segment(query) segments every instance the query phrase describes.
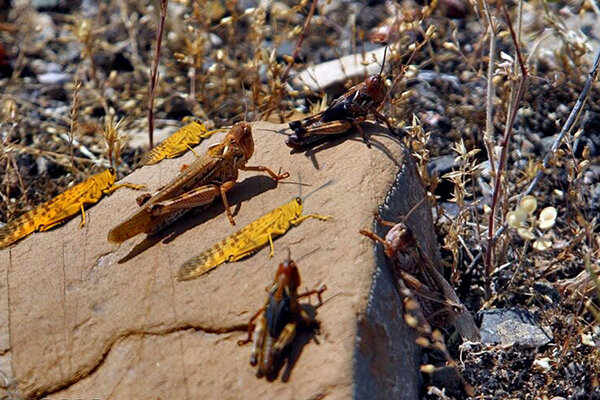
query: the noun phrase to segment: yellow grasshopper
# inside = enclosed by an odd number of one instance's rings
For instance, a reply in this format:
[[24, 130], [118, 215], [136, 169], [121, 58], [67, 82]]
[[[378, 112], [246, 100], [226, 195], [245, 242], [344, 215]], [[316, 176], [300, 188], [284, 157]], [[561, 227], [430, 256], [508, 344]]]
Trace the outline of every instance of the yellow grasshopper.
[[142, 208], [129, 218], [111, 230], [108, 235], [108, 241], [116, 243], [120, 243], [141, 233], [153, 234], [182, 215], [191, 208], [208, 205], [216, 198], [220, 196], [223, 202], [227, 216], [231, 224], [235, 225], [226, 195], [226, 192], [234, 186], [238, 178], [238, 170], [267, 172], [276, 181], [289, 177], [289, 173], [277, 174], [265, 166], [246, 166], [247, 162], [254, 153], [254, 145], [251, 126], [248, 122], [240, 122], [233, 126], [221, 143], [215, 144], [208, 149], [205, 155], [199, 157], [182, 171], [173, 181], [153, 195], [148, 194], [138, 198], [138, 203]]
[[316, 214], [302, 215], [303, 201], [301, 197], [297, 197], [286, 204], [273, 210], [254, 221], [235, 233], [227, 237], [198, 255], [185, 262], [180, 268], [178, 275], [178, 280], [189, 280], [201, 276], [225, 262], [234, 262], [252, 254], [268, 244], [270, 245], [270, 251], [268, 258], [272, 257], [274, 253], [273, 239], [286, 233], [292, 226], [296, 226], [305, 220], [311, 218], [322, 220], [330, 219], [332, 217]]
[[152, 165], [157, 163], [166, 158], [174, 158], [186, 152], [192, 147], [197, 145], [204, 139], [208, 138], [221, 129], [208, 131], [202, 122], [194, 121], [184, 126], [175, 132], [158, 145], [153, 148], [144, 154], [141, 159], [141, 164], [146, 165]]
[[146, 187], [142, 185], [137, 185], [126, 183], [115, 185], [116, 173], [112, 167], [102, 172], [92, 176], [55, 197], [47, 202], [24, 214], [0, 228], [0, 249], [8, 246], [20, 239], [36, 231], [45, 231], [65, 221], [81, 211], [82, 219], [80, 227], [84, 226], [86, 222], [84, 205], [97, 203], [103, 195], [111, 193], [118, 189], [126, 187], [134, 189], [140, 189]]

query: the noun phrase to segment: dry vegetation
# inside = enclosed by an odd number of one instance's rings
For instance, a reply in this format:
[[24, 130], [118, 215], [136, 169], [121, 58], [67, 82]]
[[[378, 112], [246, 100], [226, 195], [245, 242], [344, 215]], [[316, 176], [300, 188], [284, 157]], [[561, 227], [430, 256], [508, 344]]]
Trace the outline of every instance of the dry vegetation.
[[[283, 121], [316, 105], [326, 92], [315, 93], [292, 79], [303, 67], [381, 46], [368, 41], [371, 30], [389, 38], [389, 100], [383, 110], [396, 126], [405, 130], [434, 203], [448, 277], [469, 309], [521, 307], [533, 311], [555, 336], [553, 342], [538, 349], [477, 345], [448, 348], [477, 398], [599, 398], [600, 314], [597, 279], [599, 239], [596, 215], [600, 199], [599, 90], [593, 67], [600, 17], [596, 0], [507, 2], [506, 9], [495, 2], [438, 0], [427, 6], [418, 1], [384, 2], [298, 1], [259, 2], [255, 1], [172, 1], [168, 3], [154, 102], [155, 137], [174, 131], [184, 117], [196, 117], [221, 127], [243, 119]], [[67, 186], [111, 165], [116, 167], [121, 178], [131, 172], [148, 144], [148, 107], [157, 32], [160, 22], [160, 1], [115, 0], [90, 3], [83, 9], [76, 0], [32, 2], [49, 5], [36, 8], [24, 1], [5, 2], [0, 14], [0, 186], [0, 221], [9, 220], [63, 191]], [[464, 392], [431, 390], [429, 398], [465, 397]], [[339, 79], [348, 87], [355, 82]]]

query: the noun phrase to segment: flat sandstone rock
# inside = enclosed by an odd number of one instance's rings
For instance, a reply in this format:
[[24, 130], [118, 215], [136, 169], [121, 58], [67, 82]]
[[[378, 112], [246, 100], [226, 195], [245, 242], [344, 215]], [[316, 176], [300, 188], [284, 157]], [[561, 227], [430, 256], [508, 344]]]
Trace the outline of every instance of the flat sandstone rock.
[[[373, 212], [386, 200], [393, 209], [391, 218], [407, 212], [424, 194], [412, 163], [404, 163], [404, 149], [378, 126], [364, 124], [374, 147], [370, 149], [356, 136], [314, 154], [316, 162], [302, 153], [292, 155], [277, 131], [286, 126], [254, 122], [256, 150], [248, 165], [264, 165], [290, 172], [291, 177], [276, 186], [268, 176], [244, 171], [228, 197], [237, 210], [235, 227], [229, 223], [218, 201], [205, 212], [191, 212], [155, 238], [140, 235], [118, 246], [106, 241], [107, 231], [136, 210], [139, 192], [123, 189], [103, 199], [87, 212], [87, 226], [79, 230], [79, 216], [48, 232], [32, 234], [13, 247], [0, 251], [0, 382], [3, 397], [66, 399], [279, 399], [418, 398], [418, 376], [413, 339], [402, 323], [401, 304], [387, 271], [376, 266], [373, 242], [358, 233], [359, 229], [373, 229]], [[298, 262], [303, 287], [314, 288], [326, 283], [325, 303], [316, 311], [321, 330], [314, 341], [304, 334], [295, 344], [291, 358], [273, 382], [255, 376], [256, 369], [249, 365], [250, 345], [237, 346], [250, 316], [262, 306], [278, 263], [285, 258], [289, 246], [293, 259], [313, 252]], [[333, 179], [333, 183], [314, 193], [305, 201], [305, 212], [333, 215], [330, 221], [307, 220], [275, 241], [275, 257], [268, 259], [268, 247], [241, 262], [224, 264], [202, 278], [182, 283], [174, 280], [180, 264], [209, 246], [299, 194], [298, 175], [307, 186], [302, 187], [303, 195]], [[191, 162], [195, 156], [190, 152], [184, 157], [137, 170], [123, 181], [147, 184], [152, 192], [173, 179], [182, 164]], [[409, 224], [435, 260], [435, 253], [429, 209], [409, 219]], [[196, 148], [199, 153], [224, 136], [218, 134]], [[387, 194], [399, 171], [400, 186]]]

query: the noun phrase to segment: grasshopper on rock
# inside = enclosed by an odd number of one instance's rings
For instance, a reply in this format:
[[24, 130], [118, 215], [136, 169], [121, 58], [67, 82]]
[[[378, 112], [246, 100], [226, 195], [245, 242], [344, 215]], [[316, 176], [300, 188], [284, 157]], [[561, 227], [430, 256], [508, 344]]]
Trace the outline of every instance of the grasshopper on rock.
[[[248, 326], [248, 338], [237, 343], [241, 345], [252, 342], [250, 363], [254, 366], [258, 365], [258, 376], [268, 375], [273, 373], [279, 362], [282, 351], [292, 343], [296, 335], [299, 325], [309, 329], [316, 322], [301, 306], [297, 300], [316, 294], [318, 298], [317, 308], [323, 303], [321, 296], [326, 289], [325, 284], [318, 289], [298, 294], [298, 288], [301, 282], [297, 266], [288, 254], [287, 260], [279, 264], [272, 286], [268, 290], [269, 294], [263, 307], [251, 317]], [[254, 322], [258, 319], [258, 323]]]
[[393, 136], [398, 136], [395, 130], [387, 118], [378, 111], [386, 95], [385, 83], [382, 75], [384, 63], [382, 63], [381, 72], [377, 74], [369, 76], [359, 84], [354, 86], [332, 102], [327, 109], [319, 113], [301, 120], [289, 122], [289, 127], [293, 132], [286, 141], [287, 145], [294, 149], [306, 148], [330, 138], [339, 136], [353, 128], [359, 131], [368, 147], [370, 147], [369, 141], [359, 123], [366, 120], [371, 113], [379, 123], [385, 123]]
[[267, 213], [238, 231], [212, 246], [203, 252], [185, 262], [181, 267], [178, 273], [178, 280], [190, 280], [205, 274], [225, 262], [234, 262], [252, 254], [268, 244], [270, 245], [271, 250], [269, 254], [269, 259], [274, 254], [273, 239], [284, 234], [293, 226], [298, 225], [305, 220], [311, 218], [326, 220], [332, 217], [316, 214], [302, 215], [303, 205], [302, 198], [296, 197], [290, 202]]
[[[431, 325], [444, 328], [450, 323], [454, 326], [462, 337], [475, 342], [480, 340], [480, 334], [470, 313], [458, 298], [453, 288], [443, 276], [438, 271], [431, 260], [421, 248], [412, 232], [404, 222], [396, 223], [382, 220], [377, 214], [376, 218], [382, 225], [391, 226], [384, 239], [370, 231], [361, 230], [360, 233], [383, 245], [385, 253], [391, 263], [394, 277], [400, 281], [414, 294], [425, 317]], [[410, 257], [410, 263], [402, 262], [401, 257]], [[407, 269], [405, 265], [409, 265], [413, 268]]]
[[289, 173], [277, 174], [267, 167], [263, 166], [247, 166], [246, 164], [254, 152], [254, 145], [251, 126], [248, 122], [240, 122], [233, 126], [226, 136], [223, 141], [212, 146], [207, 150], [206, 154], [198, 158], [181, 172], [173, 181], [153, 195], [139, 196], [138, 203], [141, 208], [133, 215], [110, 231], [107, 238], [111, 242], [120, 243], [141, 233], [153, 234], [175, 220], [191, 208], [209, 205], [216, 197], [221, 197], [228, 218], [231, 224], [235, 225], [226, 194], [236, 183], [239, 170], [267, 172], [276, 181], [289, 177]]
[[212, 130], [208, 131], [204, 124], [199, 121], [194, 121], [179, 129], [159, 144], [144, 154], [141, 159], [141, 165], [152, 165], [157, 163], [166, 158], [175, 158], [185, 153], [193, 146], [195, 146], [205, 139], [209, 137], [220, 130]]
[[92, 176], [32, 210], [24, 214], [0, 228], [0, 249], [4, 248], [35, 231], [45, 231], [64, 222], [71, 217], [81, 212], [82, 218], [80, 228], [86, 224], [84, 205], [97, 203], [103, 195], [107, 195], [121, 188], [142, 189], [146, 186], [127, 183], [115, 185], [116, 173], [112, 167], [102, 172]]

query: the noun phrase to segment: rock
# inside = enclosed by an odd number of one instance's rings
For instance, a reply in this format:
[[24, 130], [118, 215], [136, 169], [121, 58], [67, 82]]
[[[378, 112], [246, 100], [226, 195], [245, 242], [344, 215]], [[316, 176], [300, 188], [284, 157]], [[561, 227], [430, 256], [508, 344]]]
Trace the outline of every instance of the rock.
[[49, 14], [39, 13], [32, 13], [31, 17], [33, 26], [31, 30], [34, 34], [34, 40], [41, 42], [52, 40], [56, 37], [57, 29], [52, 18]]
[[518, 345], [528, 348], [533, 348], [545, 345], [549, 343], [554, 339], [550, 328], [538, 326], [538, 322], [535, 315], [526, 310], [514, 308], [508, 309], [485, 310], [481, 312], [482, 318], [480, 331], [482, 336], [482, 343], [510, 345]]
[[[344, 82], [348, 79], [359, 77], [364, 77], [370, 74], [375, 74], [380, 71], [384, 53], [384, 46], [375, 50], [367, 52], [364, 61], [368, 63], [366, 66], [362, 64], [363, 60], [362, 54], [353, 54], [342, 57], [336, 60], [328, 61], [306, 69], [298, 74], [293, 81], [295, 85], [300, 86], [306, 85], [311, 91], [320, 91], [336, 84], [340, 84]], [[374, 56], [377, 62], [372, 61]]]
[[[392, 218], [405, 213], [424, 196], [414, 165], [395, 141], [379, 134], [371, 139], [374, 148], [368, 149], [357, 136], [314, 154], [320, 168], [316, 170], [311, 159], [300, 154], [291, 155], [278, 131], [286, 126], [254, 123], [255, 154], [249, 163], [290, 171], [291, 178], [277, 185], [260, 173], [242, 172], [228, 199], [237, 210], [235, 227], [230, 225], [218, 203], [206, 213], [192, 213], [154, 238], [137, 237], [117, 246], [106, 241], [107, 231], [137, 208], [135, 199], [141, 193], [125, 189], [109, 195], [87, 211], [87, 225], [79, 230], [79, 216], [51, 231], [32, 234], [11, 248], [0, 251], [0, 378], [0, 396], [24, 398], [183, 398], [340, 399], [419, 398], [418, 350], [402, 318], [402, 303], [382, 262], [382, 250], [357, 232], [361, 228], [371, 229], [374, 209], [385, 200], [384, 217]], [[238, 346], [249, 318], [263, 303], [276, 266], [286, 255], [287, 246], [298, 263], [304, 287], [329, 286], [316, 317], [320, 324], [319, 344], [305, 340], [287, 375], [282, 371], [273, 382], [255, 377], [256, 369], [249, 364], [250, 346]], [[225, 264], [199, 279], [186, 282], [174, 281], [180, 264], [200, 251], [299, 194], [298, 175], [302, 176], [304, 194], [334, 178], [334, 182], [307, 198], [304, 211], [333, 215], [331, 222], [308, 220], [275, 241], [275, 258], [267, 259], [268, 247], [241, 262]], [[124, 181], [147, 184], [151, 192], [175, 177], [181, 165], [192, 161], [195, 156], [189, 152], [181, 158], [138, 169]], [[423, 208], [407, 221], [430, 258], [438, 259], [430, 212]], [[198, 146], [199, 153], [224, 136], [219, 132]], [[366, 132], [384, 133], [386, 128], [364, 124]], [[396, 179], [395, 189], [385, 194]]]
[[61, 84], [66, 83], [71, 81], [72, 79], [71, 75], [63, 73], [51, 72], [41, 74], [36, 76], [39, 83], [51, 85], [54, 84]]
[[49, 12], [57, 12], [66, 13], [73, 12], [78, 9], [81, 5], [81, 0], [31, 0], [31, 6], [38, 11]]

